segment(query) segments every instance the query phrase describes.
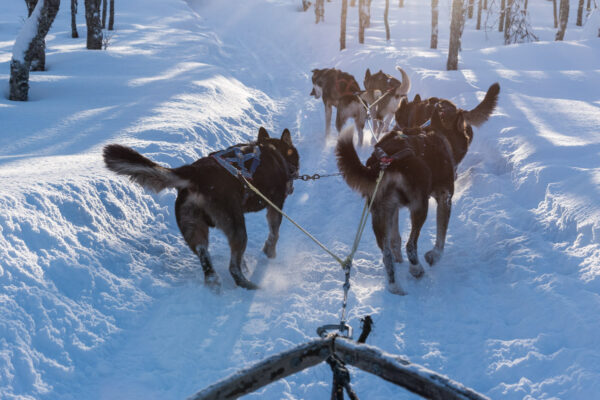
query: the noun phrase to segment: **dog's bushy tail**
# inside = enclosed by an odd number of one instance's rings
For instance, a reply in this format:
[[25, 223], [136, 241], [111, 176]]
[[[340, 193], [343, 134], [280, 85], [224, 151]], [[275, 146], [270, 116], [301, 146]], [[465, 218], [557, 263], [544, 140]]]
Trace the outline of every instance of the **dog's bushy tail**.
[[401, 67], [397, 66], [396, 69], [401, 73], [402, 77], [401, 85], [398, 91], [402, 95], [407, 95], [411, 87], [411, 83], [410, 79], [407, 74]]
[[464, 113], [465, 119], [468, 124], [478, 127], [488, 120], [488, 119], [494, 110], [497, 104], [500, 90], [500, 87], [498, 83], [493, 83], [489, 88], [482, 102], [476, 107], [474, 109]]
[[338, 140], [336, 148], [336, 155], [338, 167], [348, 185], [353, 189], [357, 191], [366, 197], [371, 195], [375, 187], [375, 180], [370, 170], [366, 166], [362, 164], [352, 142], [354, 133], [354, 129], [351, 125], [343, 130]]
[[104, 147], [103, 152], [103, 157], [107, 168], [120, 175], [128, 176], [130, 180], [137, 183], [158, 193], [165, 188], [177, 188], [182, 189], [190, 185], [189, 180], [181, 177], [172, 169], [161, 166], [132, 149], [128, 147], [116, 144], [111, 144]]

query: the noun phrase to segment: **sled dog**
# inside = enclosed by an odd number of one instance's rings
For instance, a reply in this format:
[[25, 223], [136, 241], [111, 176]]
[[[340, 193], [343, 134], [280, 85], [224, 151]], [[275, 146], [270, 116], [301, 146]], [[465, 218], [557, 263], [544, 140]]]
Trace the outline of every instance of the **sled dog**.
[[103, 152], [104, 160], [108, 169], [156, 192], [169, 188], [176, 188], [178, 193], [175, 203], [176, 221], [184, 239], [194, 254], [199, 258], [205, 277], [205, 285], [218, 292], [221, 282], [212, 264], [208, 249], [209, 243], [209, 228], [215, 227], [223, 231], [228, 240], [231, 252], [229, 270], [236, 284], [247, 289], [259, 288], [244, 276], [242, 269], [247, 270], [243, 257], [247, 242], [247, 236], [244, 213], [258, 211], [267, 207], [266, 215], [270, 232], [262, 251], [270, 258], [275, 257], [280, 225], [282, 216], [248, 188], [239, 177], [235, 175], [237, 171], [243, 172], [261, 192], [281, 209], [286, 198], [293, 190], [293, 180], [298, 177], [299, 157], [288, 129], [284, 130], [280, 139], [270, 137], [262, 126], [255, 142], [240, 144], [199, 159], [191, 164], [175, 168], [162, 167], [130, 148], [116, 144], [107, 145]]
[[456, 116], [457, 112], [462, 111], [466, 123], [473, 126], [479, 127], [488, 119], [496, 105], [499, 88], [498, 84], [493, 84], [488, 90], [482, 102], [473, 109], [469, 111], [459, 109], [454, 103], [449, 100], [433, 97], [422, 100], [418, 93], [411, 103], [406, 98], [402, 98], [395, 114], [396, 129], [419, 127], [426, 123], [430, 119], [434, 109], [438, 109], [443, 122], [453, 120]]
[[384, 73], [382, 70], [372, 75], [369, 68], [365, 71], [364, 86], [369, 98], [372, 99], [371, 104], [377, 101], [371, 109], [371, 116], [373, 119], [373, 128], [376, 136], [388, 130], [390, 123], [394, 118], [394, 114], [399, 105], [401, 98], [405, 97], [410, 89], [411, 84], [408, 76], [402, 68], [396, 67], [403, 77], [401, 81], [389, 74]]
[[[324, 69], [313, 69], [312, 82], [313, 88], [310, 94], [317, 99], [322, 98], [325, 109], [325, 124], [326, 138], [330, 134], [332, 107], [336, 107], [337, 111], [336, 116], [336, 130], [340, 131], [348, 119], [353, 118], [358, 134], [359, 145], [362, 145], [363, 139], [363, 131], [367, 116], [367, 112], [365, 108], [361, 103], [357, 96], [364, 96], [355, 78], [350, 74], [334, 68], [326, 68]], [[369, 100], [364, 97], [363, 101], [367, 102]]]
[[[473, 137], [473, 131], [467, 120], [468, 111], [457, 109], [452, 116], [446, 115], [446, 121], [442, 120], [443, 107], [439, 105], [432, 110], [430, 126], [389, 132], [383, 136], [375, 146], [372, 154], [364, 166], [361, 162], [352, 143], [352, 136], [345, 130], [338, 140], [336, 151], [338, 166], [349, 186], [368, 199], [372, 196], [380, 170], [385, 168], [385, 173], [373, 201], [372, 214], [372, 225], [378, 246], [382, 251], [389, 289], [392, 293], [405, 294], [394, 275], [394, 261], [402, 262], [401, 239], [398, 229], [398, 212], [401, 207], [406, 207], [410, 210], [411, 232], [406, 245], [406, 250], [410, 265], [409, 270], [413, 276], [420, 277], [425, 272], [418, 259], [417, 243], [421, 229], [427, 217], [429, 196], [437, 201], [437, 233], [434, 248], [425, 254], [426, 261], [433, 266], [442, 257], [451, 209], [457, 167], [466, 154]], [[489, 88], [487, 108], [490, 115], [496, 106], [500, 85], [495, 84]]]

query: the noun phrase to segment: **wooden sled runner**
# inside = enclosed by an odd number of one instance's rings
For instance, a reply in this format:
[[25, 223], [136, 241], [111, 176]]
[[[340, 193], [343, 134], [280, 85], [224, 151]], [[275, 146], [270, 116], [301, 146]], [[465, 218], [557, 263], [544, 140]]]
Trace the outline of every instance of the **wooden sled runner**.
[[333, 353], [346, 363], [400, 386], [427, 399], [446, 400], [489, 400], [488, 398], [446, 377], [419, 365], [411, 363], [400, 357], [385, 353], [377, 348], [369, 345], [360, 344], [348, 339], [332, 335], [325, 338], [312, 341], [298, 346], [285, 352], [277, 354], [254, 365], [238, 372], [206, 388], [187, 399], [190, 400], [207, 400], [236, 399], [241, 396], [255, 391], [264, 386], [318, 364], [324, 361]]

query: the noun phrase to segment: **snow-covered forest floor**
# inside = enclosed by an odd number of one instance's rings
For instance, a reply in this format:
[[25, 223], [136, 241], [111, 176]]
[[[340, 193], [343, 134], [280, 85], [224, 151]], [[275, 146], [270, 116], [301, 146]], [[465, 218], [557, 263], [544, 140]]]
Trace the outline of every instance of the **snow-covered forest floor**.
[[[411, 98], [416, 94], [449, 98], [465, 109], [473, 108], [493, 81], [501, 84], [499, 107], [493, 117], [475, 133], [473, 144], [460, 167], [446, 250], [441, 262], [416, 281], [403, 264], [396, 271], [409, 295], [399, 297], [386, 291], [381, 256], [369, 226], [355, 260], [349, 302], [350, 322], [357, 330], [360, 318], [371, 314], [376, 324], [368, 343], [442, 373], [494, 399], [593, 399], [600, 393], [600, 38], [592, 37], [594, 28], [574, 26], [577, 4], [573, 4], [565, 42], [553, 42], [552, 3], [530, 0], [532, 24], [540, 42], [506, 46], [497, 30], [476, 31], [474, 19], [467, 21], [458, 71], [446, 72], [450, 1], [440, 1], [440, 50], [429, 50], [430, 16], [429, 1], [405, 0], [405, 8], [390, 5], [391, 41], [385, 42], [382, 1], [373, 1], [372, 26], [366, 32], [365, 46], [357, 43], [357, 8], [349, 8], [347, 50], [338, 52], [340, 1], [325, 2], [325, 24], [314, 25], [314, 13], [298, 11], [300, 0], [116, 0], [116, 23], [106, 51], [86, 51], [83, 3], [78, 14], [80, 39], [71, 39], [69, 5], [65, 1], [47, 38], [47, 71], [32, 73], [29, 103], [8, 102], [8, 73], [13, 43], [27, 11], [22, 0], [0, 4], [0, 255], [0, 399], [181, 399], [253, 362], [313, 338], [318, 326], [339, 321], [343, 276], [338, 264], [284, 220], [276, 259], [267, 259], [260, 250], [268, 232], [264, 212], [247, 215], [249, 277], [262, 288], [252, 292], [236, 288], [227, 270], [229, 249], [222, 233], [211, 232], [211, 254], [225, 289], [219, 296], [204, 287], [199, 262], [185, 245], [173, 216], [174, 190], [154, 195], [104, 169], [100, 149], [109, 142], [128, 145], [159, 162], [175, 167], [232, 144], [254, 139], [261, 125], [277, 136], [288, 127], [300, 152], [301, 174], [336, 172], [335, 137], [325, 140], [323, 102], [310, 97], [312, 68], [336, 67], [353, 74], [361, 84], [366, 67], [394, 74], [397, 64], [406, 70], [412, 81]], [[338, 176], [298, 183], [284, 210], [340, 255], [348, 253], [364, 203]], [[263, 399], [323, 399], [330, 395], [331, 373], [327, 365], [319, 365], [248, 396]], [[353, 386], [362, 399], [413, 399], [416, 395], [352, 368]], [[419, 243], [421, 256], [434, 244], [435, 210], [433, 202]], [[400, 233], [407, 238], [409, 224], [406, 210], [400, 216]], [[358, 151], [364, 160], [370, 153], [369, 145]]]

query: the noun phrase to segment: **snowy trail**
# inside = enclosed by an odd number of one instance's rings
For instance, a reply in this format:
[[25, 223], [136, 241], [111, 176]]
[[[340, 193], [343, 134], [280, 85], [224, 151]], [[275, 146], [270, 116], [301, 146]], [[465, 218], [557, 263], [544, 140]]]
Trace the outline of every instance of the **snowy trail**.
[[[50, 41], [51, 71], [35, 77], [31, 103], [17, 106], [4, 100], [0, 105], [6, 135], [0, 138], [0, 208], [0, 357], [0, 397], [52, 399], [182, 398], [244, 366], [314, 337], [317, 326], [339, 320], [343, 275], [335, 262], [284, 220], [276, 259], [268, 260], [260, 251], [267, 232], [264, 212], [247, 216], [249, 239], [246, 253], [251, 279], [264, 288], [253, 293], [235, 288], [227, 270], [229, 249], [221, 233], [211, 233], [211, 254], [225, 287], [218, 297], [203, 287], [197, 261], [182, 242], [173, 215], [174, 192], [152, 195], [104, 170], [98, 154], [102, 144], [115, 141], [131, 145], [160, 162], [176, 166], [233, 143], [252, 139], [262, 124], [274, 135], [289, 127], [301, 154], [301, 173], [335, 172], [335, 136], [325, 141], [323, 104], [309, 97], [311, 68], [334, 66], [349, 71], [361, 82], [366, 67], [392, 72], [398, 64], [410, 74], [413, 94], [444, 96], [469, 109], [475, 105], [492, 82], [499, 81], [502, 89], [498, 112], [475, 135], [474, 143], [461, 165], [444, 259], [417, 281], [402, 264], [396, 272], [409, 295], [400, 298], [385, 291], [383, 267], [369, 225], [354, 263], [349, 307], [351, 324], [356, 328], [360, 317], [373, 314], [376, 327], [368, 342], [447, 375], [493, 398], [592, 398], [599, 392], [600, 230], [599, 111], [600, 46], [591, 42], [542, 43], [489, 48], [469, 25], [467, 30], [460, 72], [446, 72], [444, 53], [428, 49], [428, 32], [417, 28], [430, 22], [415, 2], [390, 17], [395, 47], [381, 41], [381, 5], [376, 4], [365, 47], [355, 44], [355, 16], [349, 15], [349, 50], [338, 53], [338, 3], [326, 3], [326, 23], [315, 27], [312, 14], [301, 14], [287, 2], [248, 0], [233, 7], [231, 2], [188, 0], [194, 14], [183, 1], [147, 1], [147, 14], [137, 15], [135, 4], [126, 5], [112, 51], [82, 56], [59, 31]], [[284, 209], [341, 256], [349, 251], [363, 203], [338, 176], [314, 182], [298, 182]], [[321, 365], [264, 388], [248, 398], [324, 398], [330, 395], [329, 367]], [[371, 399], [415, 397], [370, 375], [353, 372], [354, 389]], [[421, 257], [433, 244], [436, 211], [432, 206], [419, 243]], [[42, 109], [44, 117], [22, 124], [29, 112]], [[401, 213], [401, 236], [408, 237], [407, 211]], [[84, 70], [97, 63], [98, 80], [90, 80]], [[365, 158], [370, 151], [367, 146], [358, 152]], [[441, 17], [440, 33], [448, 30]], [[448, 46], [442, 35], [439, 48]], [[4, 51], [0, 63], [8, 65]]]

